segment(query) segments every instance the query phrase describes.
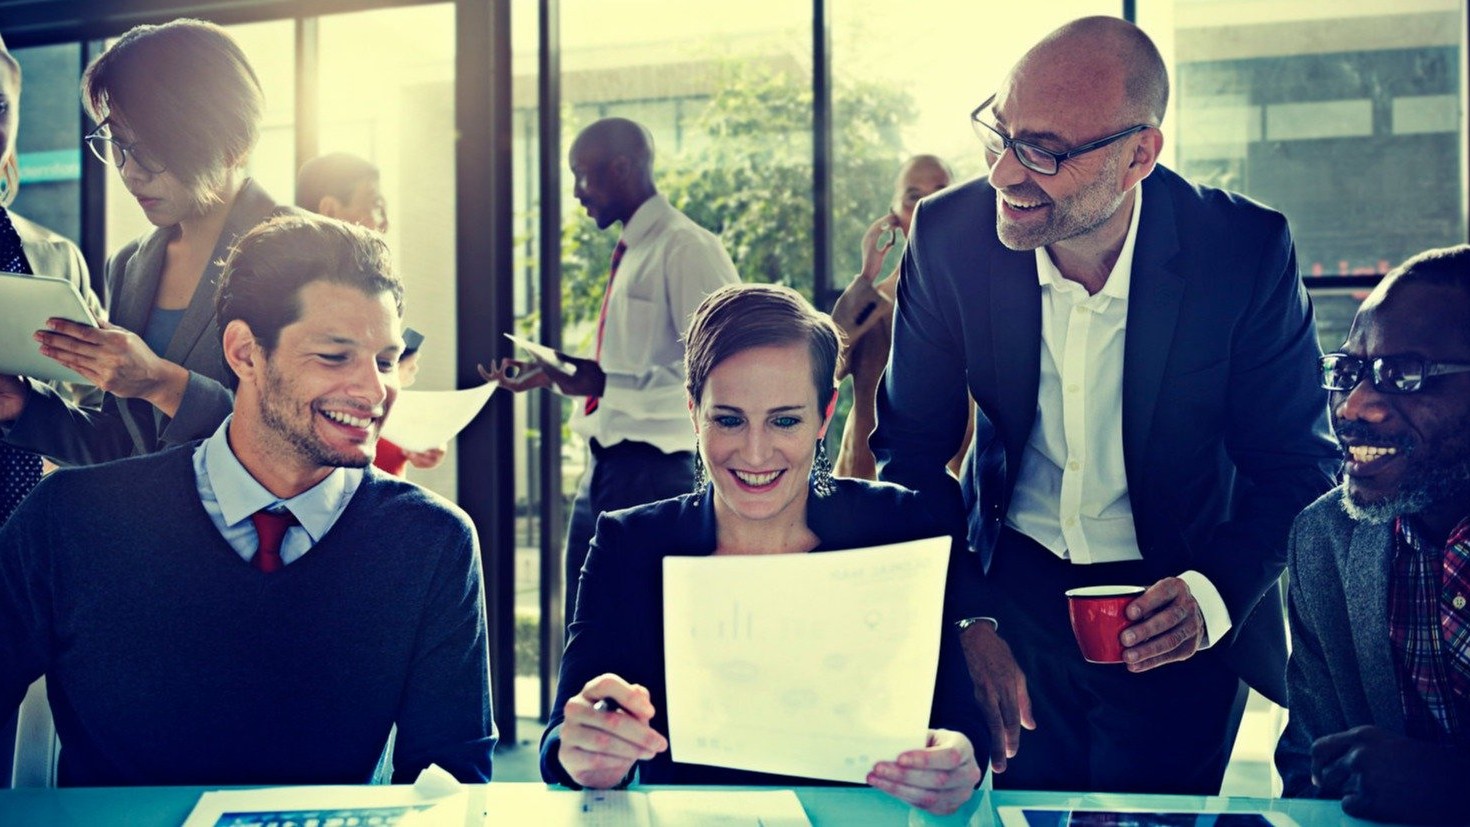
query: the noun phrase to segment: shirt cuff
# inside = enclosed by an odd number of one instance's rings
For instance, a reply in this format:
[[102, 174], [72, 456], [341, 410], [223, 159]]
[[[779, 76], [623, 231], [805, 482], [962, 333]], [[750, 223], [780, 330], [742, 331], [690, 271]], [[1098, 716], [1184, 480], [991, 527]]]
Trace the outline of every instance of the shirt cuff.
[[1218, 590], [1205, 575], [1197, 571], [1191, 570], [1178, 575], [1189, 587], [1194, 598], [1199, 606], [1204, 619], [1205, 629], [1205, 638], [1200, 648], [1207, 649], [1227, 635], [1232, 626], [1230, 615]]

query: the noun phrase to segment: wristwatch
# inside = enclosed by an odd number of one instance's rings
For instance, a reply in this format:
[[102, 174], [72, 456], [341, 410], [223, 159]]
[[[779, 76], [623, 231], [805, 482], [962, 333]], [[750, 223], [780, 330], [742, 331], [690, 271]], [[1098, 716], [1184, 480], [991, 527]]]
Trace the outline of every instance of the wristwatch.
[[961, 619], [955, 622], [956, 628], [962, 633], [978, 622], [988, 622], [994, 630], [998, 632], [998, 622], [996, 618], [985, 616], [978, 616]]

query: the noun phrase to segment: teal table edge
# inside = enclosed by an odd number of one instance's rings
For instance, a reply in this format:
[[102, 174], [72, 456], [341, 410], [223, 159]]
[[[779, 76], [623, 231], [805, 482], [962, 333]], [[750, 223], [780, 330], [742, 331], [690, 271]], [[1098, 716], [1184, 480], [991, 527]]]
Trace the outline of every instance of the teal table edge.
[[[980, 790], [960, 812], [942, 817], [916, 810], [874, 789], [857, 788], [801, 787], [794, 788], [813, 825], [872, 825], [1001, 827], [996, 807], [1017, 806], [1076, 809], [1138, 809], [1158, 811], [1198, 811], [1221, 812], [1262, 811], [1284, 813], [1301, 827], [1344, 827], [1375, 824], [1344, 816], [1337, 801], [1009, 791]], [[215, 787], [140, 787], [0, 790], [0, 825], [11, 827], [175, 827], [182, 824], [202, 792]], [[473, 799], [488, 816], [484, 823], [493, 825], [515, 823], [499, 817], [496, 790], [542, 788], [547, 795], [572, 796], [581, 794], [531, 783], [501, 782], [472, 788]]]

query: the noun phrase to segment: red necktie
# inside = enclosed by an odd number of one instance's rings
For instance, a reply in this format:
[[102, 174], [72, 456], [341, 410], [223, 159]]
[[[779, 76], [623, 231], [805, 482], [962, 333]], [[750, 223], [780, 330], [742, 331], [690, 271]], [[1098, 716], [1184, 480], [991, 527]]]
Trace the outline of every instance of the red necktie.
[[[595, 361], [600, 361], [607, 315], [608, 302], [618, 268], [627, 247], [624, 241], [620, 238], [612, 254], [609, 275], [599, 314], [595, 352]], [[586, 401], [584, 411], [585, 415], [590, 415], [597, 410], [599, 403], [599, 396], [589, 396]]]
[[259, 540], [258, 550], [252, 560], [252, 564], [263, 573], [273, 573], [284, 566], [280, 551], [283, 539], [289, 527], [300, 524], [295, 516], [288, 510], [277, 512], [262, 510], [251, 515]]

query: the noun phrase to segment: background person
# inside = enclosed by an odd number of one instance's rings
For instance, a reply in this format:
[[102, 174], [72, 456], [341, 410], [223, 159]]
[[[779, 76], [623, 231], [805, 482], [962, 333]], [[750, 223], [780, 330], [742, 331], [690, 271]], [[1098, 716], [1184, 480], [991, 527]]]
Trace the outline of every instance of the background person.
[[490, 703], [486, 623], [477, 538], [465, 513], [437, 495], [369, 469], [379, 431], [395, 400], [403, 290], [381, 236], [341, 222], [301, 214], [274, 219], [245, 235], [226, 267], [217, 301], [224, 357], [238, 382], [233, 415], [203, 442], [117, 462], [60, 471], [46, 478], [0, 533], [0, 716], [15, 709], [29, 684], [44, 673], [61, 743], [58, 781], [66, 786], [172, 785], [359, 784], [371, 779], [392, 725], [397, 725], [393, 781], [408, 784], [432, 762], [466, 782], [489, 781], [495, 736]]
[[[373, 462], [374, 466], [394, 476], [405, 477], [408, 465], [423, 470], [435, 468], [441, 463], [448, 447], [443, 445], [424, 451], [408, 451], [385, 438], [379, 438], [375, 457]], [[419, 357], [424, 335], [411, 328], [403, 328], [404, 349], [399, 358], [398, 365], [399, 388], [404, 389], [414, 384], [419, 368]]]
[[[839, 377], [852, 376], [852, 405], [843, 427], [840, 447], [834, 466], [834, 475], [871, 480], [877, 479], [876, 463], [867, 442], [876, 424], [876, 395], [891, 347], [892, 312], [899, 268], [895, 268], [882, 282], [876, 281], [886, 255], [901, 237], [907, 239], [917, 201], [949, 186], [954, 176], [947, 165], [935, 155], [915, 155], [904, 163], [895, 181], [894, 197], [890, 212], [870, 225], [862, 240], [862, 269], [835, 304], [832, 316], [844, 334], [844, 352], [839, 364]], [[970, 438], [968, 430], [964, 444], [948, 465], [956, 477]], [[968, 429], [973, 431], [973, 414], [971, 410]]]
[[[1029, 50], [971, 116], [990, 165], [990, 176], [944, 191], [919, 204], [898, 290], [892, 358], [879, 399], [873, 446], [882, 477], [950, 501], [953, 514], [969, 524], [973, 612], [1000, 622], [967, 622], [961, 634], [976, 690], [991, 724], [996, 785], [1016, 788], [1218, 794], [1249, 685], [1284, 704], [1286, 643], [1279, 582], [1291, 519], [1330, 486], [1337, 453], [1327, 432], [1323, 393], [1308, 368], [1320, 354], [1287, 223], [1280, 214], [1231, 194], [1191, 184], [1158, 164], [1169, 87], [1164, 62], [1145, 32], [1118, 18], [1090, 17], [1067, 23]], [[1090, 665], [1079, 656], [1063, 594], [1068, 588], [1115, 583], [1147, 587], [1127, 608], [1123, 665]], [[981, 410], [961, 487], [944, 471], [964, 432], [966, 390]]]
[[333, 152], [307, 161], [298, 172], [296, 188], [296, 203], [298, 207], [319, 214], [357, 224], [386, 234], [389, 226], [386, 205], [380, 186], [380, 172], [377, 166], [362, 158], [344, 152]]
[[87, 67], [82, 84], [85, 103], [98, 126], [85, 138], [95, 156], [118, 167], [122, 182], [157, 229], [113, 253], [106, 266], [106, 299], [111, 320], [96, 329], [56, 319], [38, 335], [43, 353], [84, 375], [106, 392], [99, 407], [74, 405], [40, 382], [0, 375], [0, 434], [9, 443], [70, 464], [94, 463], [158, 450], [209, 436], [231, 411], [232, 398], [226, 386], [212, 299], [223, 262], [236, 239], [275, 210], [273, 199], [243, 173], [258, 136], [263, 103], [259, 80], [232, 36], [214, 24], [186, 19], [131, 29]]
[[1470, 773], [1470, 488], [1470, 290], [1470, 247], [1463, 245], [1416, 255], [1387, 275], [1360, 306], [1340, 353], [1324, 356], [1322, 374], [1344, 460], [1344, 483], [1305, 510], [1293, 527], [1289, 552], [1292, 652], [1288, 667], [1290, 717], [1275, 756], [1287, 796], [1340, 797], [1346, 814], [1383, 821], [1464, 823], [1468, 815], [1463, 786]]
[[[25, 218], [9, 209], [18, 193], [20, 183], [16, 148], [20, 109], [21, 68], [0, 37], [0, 271], [64, 278], [72, 283], [98, 318], [104, 317], [101, 304], [90, 285], [88, 270], [80, 252], [74, 244], [60, 235]], [[0, 526], [41, 478], [44, 460], [37, 454], [0, 442]]]
[[573, 375], [510, 359], [500, 361], [494, 372], [480, 372], [513, 392], [545, 386], [582, 400], [573, 406], [571, 428], [587, 440], [590, 458], [571, 511], [564, 557], [564, 620], [569, 624], [574, 614], [579, 576], [600, 513], [668, 498], [689, 490], [693, 481], [694, 454], [688, 450], [683, 388], [684, 336], [692, 312], [711, 291], [739, 280], [732, 261], [717, 237], [671, 206], [653, 184], [653, 141], [643, 126], [623, 118], [607, 118], [593, 123], [579, 134], [568, 153], [576, 197], [601, 230], [620, 222], [623, 229], [613, 255], [598, 327], [595, 359], [561, 356], [577, 368]]
[[[606, 789], [627, 782], [636, 764], [641, 783], [760, 784], [807, 784], [811, 781], [740, 770], [678, 763], [669, 757], [662, 640], [661, 562], [666, 556], [801, 553], [848, 549], [934, 536], [943, 532], [917, 505], [915, 494], [895, 486], [831, 477], [821, 446], [834, 403], [838, 334], [831, 322], [791, 289], [774, 285], [738, 285], [716, 291], [697, 309], [689, 328], [686, 361], [688, 403], [701, 463], [698, 488], [691, 494], [601, 516], [584, 570], [579, 602], [561, 668], [557, 701], [542, 741], [542, 777], [549, 783]], [[927, 746], [876, 763], [867, 780], [871, 785], [927, 809], [949, 813], [968, 800], [983, 771], [972, 745], [987, 743], [954, 636], [944, 636], [931, 725]], [[622, 712], [595, 708], [604, 698], [617, 702]]]

